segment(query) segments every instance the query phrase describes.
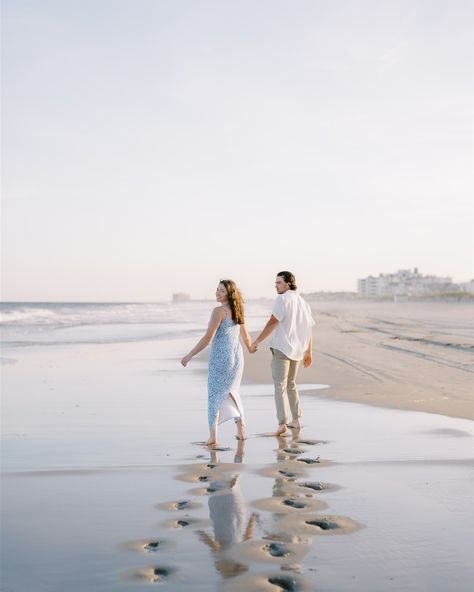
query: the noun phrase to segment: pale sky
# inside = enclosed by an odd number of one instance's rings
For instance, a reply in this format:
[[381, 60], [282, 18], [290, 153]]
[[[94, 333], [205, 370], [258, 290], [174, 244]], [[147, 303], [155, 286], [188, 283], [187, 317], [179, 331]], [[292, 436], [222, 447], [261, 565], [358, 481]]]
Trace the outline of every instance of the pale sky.
[[2, 247], [2, 300], [167, 301], [173, 292], [188, 292], [195, 298], [212, 298], [219, 277], [234, 278], [247, 297], [272, 296], [275, 273], [286, 268], [295, 273], [302, 293], [319, 290], [355, 290], [357, 278], [417, 266], [422, 274], [450, 275], [455, 281], [467, 281], [474, 275], [472, 182], [473, 25], [471, 0], [3, 0], [2, 101]]

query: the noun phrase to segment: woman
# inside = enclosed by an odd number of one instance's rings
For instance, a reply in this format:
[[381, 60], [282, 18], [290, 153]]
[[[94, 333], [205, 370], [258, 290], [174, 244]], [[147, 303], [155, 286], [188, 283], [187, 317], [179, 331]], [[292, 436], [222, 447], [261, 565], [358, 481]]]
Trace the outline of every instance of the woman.
[[221, 304], [212, 311], [207, 331], [197, 344], [180, 362], [185, 367], [189, 361], [212, 342], [211, 352], [209, 362], [208, 385], [208, 417], [210, 436], [206, 443], [209, 447], [217, 444], [217, 425], [233, 418], [237, 428], [237, 439], [242, 440], [246, 438], [244, 427], [243, 410], [239, 392], [244, 363], [242, 347], [239, 339], [239, 335], [249, 350], [253, 351], [249, 334], [245, 324], [243, 299], [239, 290], [233, 280], [221, 280], [216, 291], [216, 300]]

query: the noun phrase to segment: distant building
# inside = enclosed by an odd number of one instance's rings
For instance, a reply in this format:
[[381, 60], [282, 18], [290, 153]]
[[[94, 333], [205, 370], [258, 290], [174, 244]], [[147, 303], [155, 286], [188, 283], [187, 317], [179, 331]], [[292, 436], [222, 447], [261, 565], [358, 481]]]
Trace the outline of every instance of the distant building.
[[357, 287], [358, 296], [364, 298], [376, 298], [406, 296], [427, 296], [442, 292], [459, 290], [458, 286], [452, 283], [452, 278], [448, 277], [428, 276], [424, 276], [418, 272], [417, 267], [412, 270], [400, 270], [395, 273], [389, 274], [380, 274], [377, 276], [370, 276], [358, 280]]
[[474, 280], [470, 280], [469, 282], [466, 282], [459, 284], [459, 287], [461, 291], [466, 292], [472, 294], [474, 294]]
[[174, 293], [172, 296], [173, 303], [174, 302], [183, 302], [190, 301], [191, 297], [189, 294], [185, 293]]
[[356, 292], [338, 291], [339, 292], [327, 291], [319, 291], [310, 293], [302, 294], [305, 300], [310, 301], [330, 301], [351, 300], [355, 300], [358, 296]]

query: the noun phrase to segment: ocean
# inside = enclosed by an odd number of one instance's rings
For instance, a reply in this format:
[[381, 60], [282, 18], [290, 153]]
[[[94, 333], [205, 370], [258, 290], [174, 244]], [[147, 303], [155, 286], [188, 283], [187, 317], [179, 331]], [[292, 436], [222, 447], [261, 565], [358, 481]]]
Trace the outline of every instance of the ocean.
[[[172, 302], [154, 303], [59, 303], [9, 302], [0, 303], [0, 330], [3, 349], [30, 346], [89, 343], [111, 343], [180, 338], [184, 336], [196, 335], [201, 331], [205, 330], [212, 310], [216, 303], [212, 301], [190, 301], [177, 303]], [[251, 331], [259, 327], [270, 313], [271, 301], [251, 301], [247, 307], [247, 323]]]

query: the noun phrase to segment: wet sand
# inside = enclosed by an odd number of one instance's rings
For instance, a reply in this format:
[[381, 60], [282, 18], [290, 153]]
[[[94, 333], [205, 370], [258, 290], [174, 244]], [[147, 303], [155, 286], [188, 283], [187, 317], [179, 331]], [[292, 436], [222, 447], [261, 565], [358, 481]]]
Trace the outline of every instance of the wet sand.
[[[167, 456], [163, 463], [147, 467], [111, 466], [88, 472], [71, 470], [12, 472], [3, 475], [4, 590], [139, 590], [162, 585], [165, 590], [263, 590], [421, 590], [468, 590], [471, 584], [472, 504], [472, 475], [469, 451], [472, 440], [470, 422], [417, 413], [375, 410], [371, 418], [379, 427], [371, 427], [363, 406], [310, 399], [303, 401], [325, 426], [322, 431], [305, 424], [302, 433], [324, 432], [325, 439], [318, 444], [300, 444], [298, 434], [280, 438], [252, 433], [244, 443], [233, 442], [233, 430], [224, 425], [221, 439], [228, 451], [210, 451], [188, 441], [176, 448], [173, 443], [156, 445]], [[262, 422], [267, 411], [259, 405], [267, 396], [254, 396], [246, 388], [247, 405]], [[356, 440], [359, 429], [344, 428], [345, 420], [363, 427], [367, 444]], [[302, 450], [300, 455], [286, 453], [287, 449]], [[300, 457], [316, 461], [308, 465]]]
[[[274, 420], [273, 391], [266, 374], [260, 383], [246, 382], [242, 387], [249, 439], [239, 444], [230, 421], [220, 428], [219, 450], [210, 450], [199, 443], [207, 436], [205, 357], [184, 370], [177, 361], [194, 341], [195, 337], [173, 341], [37, 347], [7, 352], [13, 362], [2, 369], [2, 592], [119, 591], [158, 589], [173, 591], [316, 590], [375, 592], [382, 590], [461, 592], [472, 588], [473, 513], [472, 502], [473, 479], [472, 464], [473, 424], [469, 419], [344, 401], [329, 388], [319, 388], [329, 378], [302, 372], [301, 399], [304, 413], [302, 431], [278, 438], [272, 435]], [[316, 314], [321, 339], [315, 348], [323, 348], [322, 322]]]

